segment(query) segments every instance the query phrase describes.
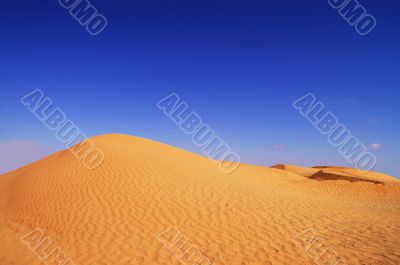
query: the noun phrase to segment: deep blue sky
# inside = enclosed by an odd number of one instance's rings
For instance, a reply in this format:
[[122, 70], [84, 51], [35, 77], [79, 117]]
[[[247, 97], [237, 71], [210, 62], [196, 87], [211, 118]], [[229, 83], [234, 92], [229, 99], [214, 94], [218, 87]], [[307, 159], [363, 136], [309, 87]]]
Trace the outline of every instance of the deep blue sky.
[[[325, 1], [205, 1], [148, 1], [94, 0], [90, 2], [108, 19], [108, 27], [97, 37], [92, 36], [55, 0], [30, 1], [0, 0], [0, 149], [0, 173], [62, 148], [56, 137], [19, 102], [20, 97], [35, 89], [41, 89], [89, 136], [113, 132], [125, 133], [158, 140], [196, 153], [202, 153], [156, 106], [155, 102], [172, 92], [179, 94], [240, 156], [243, 162], [267, 165], [283, 162], [307, 165], [322, 165], [331, 164], [351, 166], [292, 106], [292, 101], [309, 92], [313, 93], [366, 145], [377, 143], [383, 147], [373, 151], [377, 158], [377, 170], [400, 177], [399, 105], [400, 63], [400, 3], [396, 1], [360, 1], [377, 20], [377, 27], [369, 36], [361, 36]], [[26, 157], [6, 155], [16, 142]]]

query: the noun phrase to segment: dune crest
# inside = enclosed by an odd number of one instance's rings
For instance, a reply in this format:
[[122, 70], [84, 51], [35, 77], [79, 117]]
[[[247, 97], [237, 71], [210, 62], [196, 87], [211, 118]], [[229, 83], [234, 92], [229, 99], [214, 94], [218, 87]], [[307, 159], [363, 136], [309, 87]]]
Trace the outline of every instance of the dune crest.
[[[43, 264], [36, 254], [20, 241], [36, 229], [46, 235], [75, 264], [182, 264], [189, 252], [201, 259], [201, 264], [228, 264], [232, 265], [255, 264], [314, 264], [314, 258], [295, 241], [310, 231], [317, 237], [323, 238], [326, 245], [336, 253], [344, 264], [400, 264], [400, 238], [400, 180], [380, 173], [361, 173], [354, 169], [330, 167], [309, 168], [290, 165], [277, 165], [272, 168], [243, 164], [232, 174], [223, 174], [214, 161], [172, 146], [141, 138], [125, 135], [112, 134], [90, 138], [105, 154], [104, 163], [92, 170], [88, 169], [68, 150], [56, 153], [40, 161], [0, 176], [0, 264]], [[196, 251], [183, 250], [185, 244], [171, 244], [168, 240], [168, 231], [178, 231], [182, 242], [190, 242], [191, 249]]]

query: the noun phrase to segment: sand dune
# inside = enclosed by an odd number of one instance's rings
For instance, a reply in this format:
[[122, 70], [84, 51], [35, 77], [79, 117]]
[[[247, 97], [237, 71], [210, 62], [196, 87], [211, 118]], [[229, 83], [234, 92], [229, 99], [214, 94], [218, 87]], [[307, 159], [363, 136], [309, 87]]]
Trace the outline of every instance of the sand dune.
[[310, 168], [292, 165], [279, 164], [271, 167], [273, 168], [282, 169], [307, 178], [318, 180], [343, 180], [353, 182], [368, 182], [377, 184], [392, 183], [397, 183], [400, 181], [393, 177], [380, 173], [370, 171], [370, 172], [360, 170], [351, 168], [340, 167], [334, 166], [317, 166]]
[[[52, 264], [220, 264], [236, 265], [270, 264], [336, 264], [376, 264], [400, 264], [400, 180], [383, 174], [339, 167], [308, 168], [289, 165], [278, 165], [271, 168], [244, 164], [231, 174], [222, 173], [215, 162], [201, 156], [167, 145], [145, 139], [124, 135], [113, 134], [95, 137], [91, 139], [105, 154], [105, 161], [94, 170], [88, 169], [68, 150], [56, 153], [40, 161], [4, 175], [0, 176], [0, 265]], [[37, 243], [35, 236], [40, 231], [53, 241], [50, 248], [39, 246], [36, 250], [30, 249], [27, 241]], [[62, 261], [46, 258], [49, 250], [59, 248], [65, 256]], [[337, 258], [328, 257], [328, 253], [333, 253]]]

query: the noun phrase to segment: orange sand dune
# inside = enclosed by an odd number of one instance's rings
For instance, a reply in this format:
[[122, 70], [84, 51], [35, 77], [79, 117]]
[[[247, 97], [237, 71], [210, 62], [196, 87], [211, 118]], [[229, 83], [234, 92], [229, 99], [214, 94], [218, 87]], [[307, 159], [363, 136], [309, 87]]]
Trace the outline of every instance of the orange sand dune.
[[[272, 168], [241, 164], [233, 174], [224, 174], [214, 161], [161, 143], [131, 136], [114, 134], [95, 137], [91, 139], [105, 154], [105, 161], [94, 170], [87, 169], [69, 150], [56, 153], [42, 160], [0, 177], [0, 265], [50, 264], [196, 264], [200, 265], [215, 264], [241, 265], [247, 264], [400, 264], [400, 180], [383, 174], [336, 167], [306, 168], [288, 165], [279, 165]], [[51, 240], [51, 245], [39, 244], [44, 235]], [[57, 259], [50, 253], [63, 253], [64, 257]]]
[[353, 182], [360, 181], [369, 182], [377, 184], [390, 183], [397, 183], [400, 181], [395, 178], [381, 173], [375, 172], [370, 171], [370, 172], [360, 170], [352, 168], [341, 167], [335, 166], [317, 166], [310, 168], [293, 165], [280, 164], [271, 167], [285, 170], [311, 179], [328, 180], [345, 180]]

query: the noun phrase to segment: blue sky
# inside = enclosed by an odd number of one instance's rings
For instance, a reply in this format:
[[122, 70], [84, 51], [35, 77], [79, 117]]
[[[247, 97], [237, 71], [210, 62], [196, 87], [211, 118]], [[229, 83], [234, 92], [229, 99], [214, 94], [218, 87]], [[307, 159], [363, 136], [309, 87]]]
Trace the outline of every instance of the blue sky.
[[[377, 27], [370, 35], [361, 36], [325, 1], [172, 1], [90, 1], [108, 20], [108, 27], [99, 36], [92, 36], [55, 0], [31, 1], [3, 0], [0, 4], [0, 173], [16, 168], [63, 148], [54, 135], [20, 103], [20, 98], [34, 89], [41, 89], [59, 107], [89, 136], [114, 132], [130, 134], [161, 141], [197, 153], [202, 153], [156, 106], [156, 102], [172, 92], [179, 94], [245, 162], [263, 165], [290, 163], [306, 165], [351, 165], [292, 106], [293, 101], [309, 92], [315, 94], [364, 145], [379, 144], [371, 147], [377, 158], [377, 170], [400, 177], [399, 104], [400, 64], [399, 3], [395, 1], [359, 1], [377, 19]], [[12, 147], [20, 152], [13, 156], [7, 154]]]

